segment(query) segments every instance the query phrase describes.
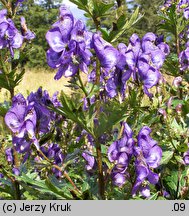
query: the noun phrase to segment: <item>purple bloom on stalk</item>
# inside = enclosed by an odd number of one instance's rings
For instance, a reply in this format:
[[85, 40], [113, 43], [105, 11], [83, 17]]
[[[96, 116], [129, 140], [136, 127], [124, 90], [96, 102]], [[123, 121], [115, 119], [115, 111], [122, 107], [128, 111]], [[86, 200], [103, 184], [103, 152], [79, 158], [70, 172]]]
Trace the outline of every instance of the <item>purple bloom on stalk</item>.
[[132, 71], [130, 70], [121, 70], [117, 68], [113, 71], [112, 75], [107, 81], [105, 87], [105, 89], [107, 93], [107, 95], [111, 98], [115, 97], [118, 93], [119, 92], [120, 92], [122, 97], [124, 97], [126, 88], [126, 82], [130, 77], [132, 73]]
[[5, 151], [6, 158], [9, 163], [14, 164], [13, 150], [12, 148], [7, 148]]
[[49, 105], [51, 105], [55, 107], [61, 106], [61, 103], [58, 101], [57, 96], [57, 92], [54, 94], [52, 98], [51, 99], [47, 91], [42, 91], [42, 88], [40, 88], [36, 91], [38, 92], [31, 92], [27, 99], [29, 103], [32, 103], [36, 112], [37, 120], [38, 121], [37, 128], [38, 132], [43, 133], [44, 133], [48, 132], [50, 128], [50, 124], [51, 120], [55, 120], [56, 116], [57, 115], [53, 112], [49, 111], [50, 110], [46, 107]]
[[181, 67], [180, 69], [182, 70], [186, 70], [189, 69], [189, 47], [187, 47], [186, 50], [182, 51], [179, 56], [179, 60]]
[[23, 153], [28, 152], [32, 143], [32, 142], [26, 134], [23, 138], [20, 138], [15, 136], [12, 141], [16, 151], [20, 153]]
[[114, 162], [115, 164], [111, 174], [114, 184], [120, 187], [126, 182], [126, 178], [128, 175], [128, 173], [126, 171], [133, 153], [134, 141], [133, 137], [132, 139], [133, 133], [131, 129], [128, 125], [127, 123], [122, 123], [124, 126], [123, 134], [121, 139], [114, 141], [110, 146], [108, 150], [108, 157], [110, 162]]
[[18, 94], [12, 98], [12, 106], [6, 114], [5, 117], [5, 122], [6, 124], [13, 133], [15, 137], [22, 138], [27, 134], [29, 138], [33, 141], [37, 148], [39, 147], [38, 144], [37, 140], [35, 136], [36, 121], [37, 121], [36, 117], [36, 113], [34, 108], [33, 103], [27, 105], [25, 98], [20, 94]]
[[127, 48], [122, 45], [117, 49], [120, 49], [120, 53], [119, 60], [117, 67], [121, 69], [125, 68], [129, 75], [126, 80], [130, 78], [131, 74], [135, 81], [139, 81], [143, 82], [143, 87], [145, 95], [146, 93], [149, 97], [153, 96], [151, 95], [148, 90], [157, 84], [161, 76], [159, 70], [162, 66], [164, 62], [165, 58], [169, 53], [169, 46], [163, 42], [163, 36], [159, 37], [151, 32], [145, 34], [141, 41], [137, 34], [131, 35], [130, 42]]
[[157, 144], [157, 142], [150, 137], [151, 130], [149, 127], [145, 126], [140, 131], [137, 138], [138, 140], [138, 146], [134, 146], [134, 154], [136, 158], [135, 164], [137, 177], [132, 192], [133, 196], [135, 196], [138, 190], [139, 191], [140, 191], [143, 196], [148, 197], [150, 196], [150, 190], [148, 184], [149, 186], [149, 183], [156, 185], [159, 179], [159, 175], [151, 171], [153, 170], [150, 169], [156, 168], [158, 167], [162, 156], [162, 150]]
[[74, 18], [72, 14], [67, 8], [65, 5], [62, 5], [59, 10], [60, 13], [59, 20], [53, 24], [53, 27], [58, 27], [60, 30], [63, 36], [64, 41], [68, 41], [69, 40], [69, 36], [73, 28], [74, 24]]
[[48, 31], [46, 35], [46, 39], [49, 44], [50, 48], [47, 52], [47, 61], [49, 66], [53, 68], [58, 68], [58, 71], [54, 78], [59, 80], [62, 76], [69, 77], [74, 75], [80, 70], [86, 73], [88, 70], [88, 66], [90, 63], [90, 58], [92, 55], [89, 49], [90, 39], [90, 35], [87, 31], [83, 22], [78, 20], [74, 25], [74, 19], [72, 13], [64, 6], [60, 8], [60, 19], [54, 24], [52, 29]]
[[148, 89], [149, 89], [156, 85], [158, 82], [161, 76], [160, 72], [156, 69], [152, 67], [148, 67], [150, 68], [146, 71], [139, 71], [139, 77], [140, 79], [143, 83], [143, 87], [145, 94], [146, 94], [150, 97], [152, 97], [152, 95], [153, 94], [149, 93]]
[[92, 153], [88, 151], [84, 151], [82, 154], [82, 156], [85, 160], [87, 163], [85, 167], [87, 171], [91, 171], [95, 169], [96, 163], [95, 159], [93, 155], [90, 154]]
[[0, 49], [7, 48], [9, 48], [12, 58], [14, 55], [14, 49], [17, 49], [21, 47], [23, 42], [23, 37], [18, 31], [15, 26], [13, 22], [9, 17], [7, 20], [6, 15], [7, 17], [7, 11], [4, 9], [0, 11]]
[[100, 60], [101, 66], [107, 70], [111, 70], [117, 64], [118, 60], [119, 54], [118, 50], [114, 48], [111, 44], [107, 42], [97, 33], [94, 34], [92, 39], [93, 43], [93, 47], [99, 60]]

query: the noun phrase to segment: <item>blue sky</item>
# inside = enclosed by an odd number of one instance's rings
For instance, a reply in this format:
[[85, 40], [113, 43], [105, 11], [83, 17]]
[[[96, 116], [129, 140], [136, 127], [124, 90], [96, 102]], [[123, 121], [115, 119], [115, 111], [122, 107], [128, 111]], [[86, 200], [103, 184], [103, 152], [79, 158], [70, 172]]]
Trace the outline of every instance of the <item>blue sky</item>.
[[63, 4], [65, 4], [70, 10], [73, 14], [76, 19], [80, 19], [84, 21], [87, 19], [84, 17], [84, 11], [81, 10], [77, 8], [77, 6], [68, 0], [63, 0]]
[[[80, 19], [84, 21], [86, 21], [86, 18], [84, 16], [84, 11], [81, 10], [77, 8], [77, 6], [68, 0], [63, 0], [62, 3], [66, 5], [70, 10], [73, 14], [76, 19]], [[131, 0], [125, 0], [129, 3]]]

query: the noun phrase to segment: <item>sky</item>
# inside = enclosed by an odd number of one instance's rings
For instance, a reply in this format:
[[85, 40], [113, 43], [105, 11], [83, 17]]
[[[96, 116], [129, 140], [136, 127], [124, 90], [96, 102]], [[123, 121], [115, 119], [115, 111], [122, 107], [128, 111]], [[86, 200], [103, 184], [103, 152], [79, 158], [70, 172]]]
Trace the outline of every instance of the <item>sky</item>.
[[[62, 3], [66, 5], [70, 10], [73, 14], [76, 19], [80, 19], [84, 21], [86, 21], [86, 17], [84, 15], [84, 11], [77, 8], [77, 6], [68, 0], [63, 0]], [[125, 1], [129, 2], [132, 0], [127, 0]]]
[[77, 6], [68, 0], [63, 0], [63, 4], [65, 4], [70, 10], [73, 14], [76, 19], [80, 19], [84, 21], [87, 19], [84, 17], [84, 11], [81, 10], [77, 8]]

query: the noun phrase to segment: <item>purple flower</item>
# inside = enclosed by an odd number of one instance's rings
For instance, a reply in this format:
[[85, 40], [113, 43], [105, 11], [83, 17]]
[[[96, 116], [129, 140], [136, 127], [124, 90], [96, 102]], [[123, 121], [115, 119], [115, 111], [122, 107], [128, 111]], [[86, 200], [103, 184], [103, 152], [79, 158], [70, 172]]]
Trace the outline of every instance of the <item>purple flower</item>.
[[162, 150], [157, 144], [157, 142], [150, 137], [151, 130], [149, 127], [145, 126], [140, 131], [137, 138], [138, 140], [138, 146], [134, 146], [134, 154], [136, 158], [135, 164], [136, 170], [136, 176], [137, 176], [135, 184], [134, 184], [132, 192], [133, 196], [135, 196], [138, 190], [143, 196], [148, 197], [150, 196], [149, 184], [157, 184], [157, 183], [159, 179], [159, 175], [153, 172], [152, 171], [151, 169], [157, 168], [159, 165], [162, 155]]
[[60, 29], [63, 39], [65, 42], [69, 40], [69, 37], [74, 25], [74, 18], [72, 14], [65, 5], [62, 5], [60, 8], [59, 13], [60, 11], [60, 16], [58, 21], [53, 24], [53, 27], [58, 27]]
[[145, 94], [146, 94], [150, 97], [152, 96], [151, 92], [150, 94], [148, 90], [149, 89], [156, 85], [158, 82], [161, 76], [160, 72], [156, 69], [152, 67], [149, 67], [147, 71], [144, 70], [140, 71], [139, 72], [139, 77], [140, 79], [143, 83], [143, 87]]
[[82, 156], [85, 160], [87, 163], [85, 167], [87, 171], [91, 171], [95, 169], [96, 165], [96, 162], [94, 156], [92, 155], [91, 154], [89, 151], [84, 151], [82, 154]]
[[97, 33], [93, 34], [92, 40], [93, 42], [93, 47], [99, 60], [100, 60], [101, 66], [102, 67], [108, 70], [111, 70], [117, 64], [118, 60], [119, 54], [118, 50], [114, 48], [111, 44], [107, 42]]
[[27, 135], [26, 134], [23, 138], [15, 137], [17, 136], [13, 137], [12, 142], [14, 146], [16, 151], [20, 153], [25, 153], [29, 151], [30, 149], [31, 143], [32, 145], [32, 139], [31, 141]]
[[38, 143], [36, 138], [35, 135], [36, 121], [37, 121], [36, 117], [36, 113], [34, 107], [32, 103], [27, 105], [25, 98], [20, 94], [17, 95], [12, 98], [12, 106], [6, 114], [5, 117], [5, 123], [14, 134], [15, 137], [22, 138], [27, 134], [29, 138], [33, 141], [37, 148], [38, 148]]
[[132, 138], [133, 134], [132, 130], [131, 129], [128, 125], [127, 123], [122, 123], [124, 127], [122, 138], [113, 142], [110, 146], [108, 150], [108, 157], [110, 162], [114, 162], [115, 164], [111, 174], [114, 184], [121, 187], [125, 182], [128, 175], [128, 174], [126, 171], [127, 168], [131, 159], [133, 152], [134, 143], [134, 139]]
[[9, 163], [14, 164], [13, 150], [12, 148], [7, 148], [5, 151], [6, 158]]
[[21, 47], [23, 42], [23, 37], [18, 31], [15, 26], [13, 22], [9, 17], [7, 20], [6, 15], [7, 17], [7, 11], [4, 9], [0, 11], [0, 49], [7, 48], [9, 48], [12, 58], [14, 55], [14, 49], [17, 49]]
[[[157, 84], [161, 77], [159, 70], [162, 66], [164, 62], [165, 58], [169, 53], [169, 46], [163, 42], [163, 36], [159, 37], [153, 33], [149, 32], [150, 33], [145, 34], [141, 41], [135, 33], [131, 36], [129, 45], [127, 47], [122, 44], [118, 47], [119, 52], [120, 50], [119, 61], [117, 67], [123, 70], [125, 68], [127, 73], [124, 73], [126, 82], [132, 75], [134, 81], [142, 82], [143, 84], [144, 93], [151, 97], [151, 95], [148, 90]], [[115, 89], [116, 84], [112, 85], [113, 89]]]
[[187, 47], [186, 50], [182, 51], [179, 56], [179, 60], [181, 68], [179, 69], [184, 70], [185, 70], [189, 69], [189, 47]]
[[73, 76], [80, 70], [86, 73], [88, 70], [88, 66], [90, 63], [90, 59], [92, 55], [90, 51], [89, 52], [91, 36], [86, 29], [84, 23], [81, 21], [77, 21], [74, 25], [74, 20], [73, 16], [67, 8], [63, 6], [60, 9], [60, 19], [54, 24], [52, 29], [48, 31], [46, 35], [46, 39], [49, 44], [50, 48], [47, 52], [47, 61], [49, 66], [53, 68], [58, 68], [58, 72], [55, 76], [55, 79], [59, 79], [63, 76], [68, 77]]
[[15, 167], [12, 169], [13, 174], [19, 176], [20, 174], [20, 169]]
[[[185, 165], [189, 165], [189, 150], [188, 148], [188, 152], [187, 150], [183, 155], [183, 158]], [[189, 147], [189, 143], [188, 146]]]

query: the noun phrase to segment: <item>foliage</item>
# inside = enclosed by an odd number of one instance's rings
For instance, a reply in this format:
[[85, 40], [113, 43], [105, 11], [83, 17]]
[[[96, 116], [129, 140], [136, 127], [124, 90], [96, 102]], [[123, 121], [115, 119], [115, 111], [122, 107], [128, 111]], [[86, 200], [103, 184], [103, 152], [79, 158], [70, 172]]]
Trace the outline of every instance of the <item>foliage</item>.
[[[64, 6], [60, 6], [58, 18], [57, 9], [59, 3], [43, 2], [39, 5], [33, 1], [12, 3], [11, 8], [2, 0], [3, 7], [8, 9], [0, 11], [0, 23], [2, 27], [0, 38], [1, 44], [0, 49], [0, 87], [8, 90], [11, 94], [12, 102], [5, 102], [0, 105], [0, 114], [3, 118], [7, 128], [0, 128], [0, 195], [2, 199], [28, 199], [32, 200], [43, 199], [145, 199], [149, 200], [168, 199], [189, 199], [188, 167], [189, 163], [189, 112], [188, 81], [189, 59], [187, 38], [189, 14], [187, 13], [189, 6], [175, 1], [160, 7], [159, 17], [151, 16], [150, 7], [147, 14], [141, 13], [141, 9], [150, 6], [147, 2], [137, 1], [139, 6], [127, 17], [123, 11], [127, 9], [127, 5], [123, 1], [107, 2], [92, 0], [70, 0], [85, 12], [85, 16], [92, 20], [91, 29], [86, 28], [84, 23], [75, 19], [72, 13]], [[46, 37], [47, 43], [45, 48], [48, 66], [56, 70], [55, 81], [64, 77], [69, 77], [69, 86], [75, 93], [68, 96], [63, 90], [59, 96], [56, 92], [51, 98], [48, 92], [40, 87], [36, 92], [29, 92], [27, 98], [20, 94], [15, 95], [15, 87], [18, 86], [24, 75], [25, 57], [33, 64], [38, 64], [42, 56], [38, 50], [39, 58], [33, 59], [31, 47], [36, 47], [43, 52], [40, 46], [45, 43]], [[135, 34], [125, 40], [127, 44], [119, 43], [125, 35], [132, 30], [133, 26], [145, 26], [146, 30], [154, 30], [146, 20], [147, 15], [156, 20], [162, 20], [158, 27], [160, 32], [165, 34], [165, 42], [163, 36], [148, 32], [142, 36]], [[22, 17], [21, 30], [17, 30], [19, 23], [17, 18], [22, 14], [26, 14], [26, 19], [29, 23], [28, 28]], [[112, 27], [106, 24], [109, 17], [115, 8], [116, 16]], [[51, 22], [45, 37], [46, 26]], [[83, 78], [83, 73], [87, 75], [87, 80]], [[30, 28], [35, 31], [36, 35], [32, 32]], [[32, 23], [34, 16], [36, 21]]]

